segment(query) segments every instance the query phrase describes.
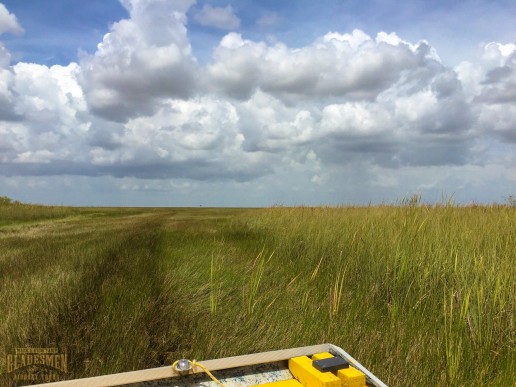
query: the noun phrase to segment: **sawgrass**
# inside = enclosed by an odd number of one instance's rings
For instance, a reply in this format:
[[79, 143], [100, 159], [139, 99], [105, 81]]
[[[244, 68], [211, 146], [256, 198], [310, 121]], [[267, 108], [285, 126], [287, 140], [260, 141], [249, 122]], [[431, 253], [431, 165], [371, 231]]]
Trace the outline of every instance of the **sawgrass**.
[[17, 202], [13, 202], [9, 199], [4, 197], [0, 197], [0, 226], [7, 224], [11, 225], [16, 222], [25, 222], [37, 220], [52, 219], [62, 218], [68, 216], [74, 215], [77, 211], [76, 209], [68, 207], [59, 207], [24, 204]]
[[69, 355], [69, 379], [170, 364], [178, 358], [204, 359], [327, 342], [341, 346], [388, 384], [395, 386], [417, 385], [428, 386], [512, 385], [515, 372], [516, 208], [509, 206], [480, 206], [458, 207], [449, 202], [441, 206], [425, 206], [416, 198], [391, 206], [327, 208], [209, 209], [147, 209], [37, 208], [31, 216], [29, 206], [7, 203], [18, 208], [0, 210], [0, 374], [5, 373], [4, 356], [17, 347], [57, 346]]
[[[511, 385], [516, 370], [515, 353], [515, 306], [516, 272], [514, 268], [516, 253], [516, 213], [514, 208], [499, 206], [484, 207], [426, 206], [411, 202], [409, 206], [357, 208], [276, 208], [263, 210], [260, 215], [246, 221], [250, 229], [261, 230], [266, 236], [267, 244], [273, 248], [287, 270], [272, 281], [288, 287], [287, 273], [300, 284], [296, 292], [302, 300], [309, 299], [309, 303], [299, 305], [290, 318], [309, 315], [320, 309], [319, 317], [330, 334], [320, 331], [320, 340], [326, 339], [344, 347], [391, 385]], [[301, 337], [311, 336], [310, 332], [302, 332]], [[307, 323], [306, 331], [313, 330]]]

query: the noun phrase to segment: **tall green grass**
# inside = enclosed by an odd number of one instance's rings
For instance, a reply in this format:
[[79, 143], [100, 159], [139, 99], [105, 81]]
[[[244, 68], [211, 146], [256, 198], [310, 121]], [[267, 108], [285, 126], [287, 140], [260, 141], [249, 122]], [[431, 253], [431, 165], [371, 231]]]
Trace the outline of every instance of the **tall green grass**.
[[26, 204], [14, 201], [7, 197], [0, 197], [0, 226], [17, 222], [62, 218], [62, 217], [74, 215], [78, 212], [75, 208], [68, 207], [46, 206], [30, 204]]
[[125, 371], [169, 364], [181, 357], [204, 359], [327, 342], [343, 347], [389, 385], [452, 386], [513, 385], [516, 366], [515, 347], [516, 269], [516, 208], [508, 206], [425, 206], [416, 198], [394, 206], [326, 208], [210, 209], [56, 209], [54, 221], [44, 212], [32, 223], [19, 223], [20, 215], [5, 217], [0, 232], [0, 357], [18, 347], [56, 345], [69, 354], [70, 378]]
[[[499, 206], [485, 207], [425, 206], [412, 203], [408, 206], [356, 208], [279, 208], [267, 209], [242, 221], [241, 227], [261, 232], [265, 242], [283, 262], [271, 271], [271, 286], [287, 289], [291, 278], [296, 278], [298, 285], [296, 296], [302, 300], [292, 312], [284, 314], [281, 319], [286, 321], [300, 317], [303, 322], [299, 342], [319, 330], [319, 337], [342, 345], [391, 385], [504, 385], [513, 383], [516, 369], [515, 357], [516, 213], [514, 208]], [[309, 322], [317, 310], [322, 326]]]

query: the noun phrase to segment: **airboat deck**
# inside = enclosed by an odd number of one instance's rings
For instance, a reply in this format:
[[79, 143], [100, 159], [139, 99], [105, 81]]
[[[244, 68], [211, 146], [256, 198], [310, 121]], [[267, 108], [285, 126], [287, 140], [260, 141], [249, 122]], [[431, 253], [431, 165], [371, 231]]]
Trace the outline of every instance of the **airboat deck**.
[[[216, 387], [221, 384], [226, 387], [247, 386], [282, 387], [358, 387], [367, 386], [386, 387], [386, 385], [346, 352], [342, 349], [332, 344], [315, 345], [211, 360], [198, 361], [198, 364], [189, 362], [192, 366], [189, 370], [178, 371], [178, 367], [167, 366], [143, 370], [43, 384], [39, 386], [99, 387], [104, 386], [156, 387], [167, 386], [189, 387], [198, 386]], [[218, 383], [211, 378], [206, 371], [212, 372]]]

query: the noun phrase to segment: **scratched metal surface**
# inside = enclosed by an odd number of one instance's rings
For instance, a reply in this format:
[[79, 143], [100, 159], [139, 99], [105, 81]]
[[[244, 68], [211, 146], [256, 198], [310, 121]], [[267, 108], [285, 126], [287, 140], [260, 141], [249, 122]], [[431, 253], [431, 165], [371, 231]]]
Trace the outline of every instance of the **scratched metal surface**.
[[[213, 372], [214, 376], [227, 387], [247, 386], [251, 386], [283, 380], [292, 379], [293, 377], [288, 368], [288, 363], [285, 361], [280, 362], [270, 363]], [[167, 387], [171, 386], [184, 387], [192, 387], [196, 386], [205, 387], [217, 387], [217, 384], [210, 379], [205, 373], [199, 373], [177, 378], [164, 379], [133, 384], [125, 385], [129, 387]]]

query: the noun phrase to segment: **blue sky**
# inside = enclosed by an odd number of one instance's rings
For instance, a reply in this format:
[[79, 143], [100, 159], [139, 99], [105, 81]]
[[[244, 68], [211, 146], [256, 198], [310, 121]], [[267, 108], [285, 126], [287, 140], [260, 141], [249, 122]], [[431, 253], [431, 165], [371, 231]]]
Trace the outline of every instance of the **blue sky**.
[[392, 202], [416, 192], [429, 201], [438, 201], [444, 195], [452, 195], [460, 202], [499, 202], [516, 191], [516, 30], [513, 26], [516, 2], [471, 0], [455, 1], [292, 1], [97, 0], [87, 1], [0, 0], [0, 194], [31, 202], [85, 205], [170, 205], [259, 206], [277, 204], [324, 204]]
[[[492, 41], [508, 42], [514, 40], [515, 33], [513, 16], [516, 12], [516, 4], [513, 0], [497, 1], [440, 1], [414, 0], [403, 2], [387, 0], [330, 0], [321, 2], [292, 0], [279, 1], [273, 0], [234, 0], [230, 1], [199, 1], [189, 10], [190, 15], [206, 4], [222, 7], [231, 5], [241, 21], [240, 32], [253, 39], [263, 39], [270, 35], [292, 46], [303, 46], [329, 31], [347, 32], [357, 28], [374, 35], [379, 31], [395, 32], [410, 41], [428, 40], [451, 65], [475, 55], [479, 44]], [[3, 4], [18, 17], [25, 31], [23, 38], [8, 36], [4, 37], [5, 44], [22, 60], [50, 64], [66, 64], [77, 59], [78, 49], [93, 52], [111, 24], [128, 16], [127, 10], [116, 0], [93, 0], [86, 2], [78, 2], [71, 0], [56, 0], [49, 2], [38, 0], [4, 0]], [[189, 35], [198, 56], [208, 60], [212, 47], [217, 44], [226, 31], [211, 27], [203, 27], [194, 21], [189, 23]], [[257, 19], [271, 17], [271, 24], [266, 26], [257, 25]]]
[[118, 1], [97, 1], [78, 2], [67, 0], [55, 0], [50, 2], [38, 0], [15, 1], [2, 1], [8, 10], [16, 15], [25, 32], [22, 36], [6, 35], [3, 40], [17, 60], [50, 65], [57, 64], [65, 65], [78, 59], [78, 50], [94, 51], [104, 34], [108, 32], [110, 24], [128, 16], [127, 12]]

